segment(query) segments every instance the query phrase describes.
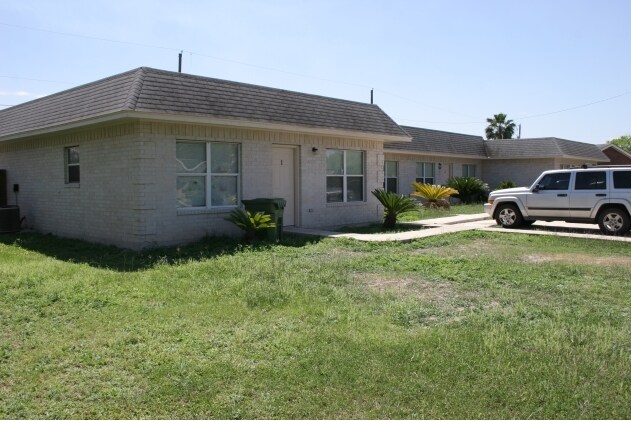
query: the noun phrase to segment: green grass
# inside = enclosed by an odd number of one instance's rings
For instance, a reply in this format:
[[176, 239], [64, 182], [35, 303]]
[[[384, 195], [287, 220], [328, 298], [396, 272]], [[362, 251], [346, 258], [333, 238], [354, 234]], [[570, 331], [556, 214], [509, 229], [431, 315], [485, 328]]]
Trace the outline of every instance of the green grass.
[[403, 214], [399, 217], [399, 221], [406, 222], [452, 216], [463, 214], [470, 214], [483, 213], [484, 211], [482, 204], [462, 204], [451, 206], [450, 210], [440, 209], [426, 209], [421, 207], [416, 211], [414, 211]]
[[228, 239], [209, 239], [191, 246], [138, 253], [35, 234], [0, 235], [0, 418], [631, 418], [631, 249], [626, 243], [499, 233], [466, 232], [401, 243], [376, 243], [288, 236], [285, 245], [242, 247]]

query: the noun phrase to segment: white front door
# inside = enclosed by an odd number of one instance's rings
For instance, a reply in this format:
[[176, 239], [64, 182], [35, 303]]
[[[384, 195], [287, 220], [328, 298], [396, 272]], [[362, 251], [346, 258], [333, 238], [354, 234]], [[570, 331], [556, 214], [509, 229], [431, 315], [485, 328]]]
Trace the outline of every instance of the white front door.
[[272, 189], [274, 197], [285, 199], [287, 201], [283, 216], [283, 226], [290, 226], [295, 224], [295, 153], [296, 149], [291, 147], [273, 147], [273, 185]]

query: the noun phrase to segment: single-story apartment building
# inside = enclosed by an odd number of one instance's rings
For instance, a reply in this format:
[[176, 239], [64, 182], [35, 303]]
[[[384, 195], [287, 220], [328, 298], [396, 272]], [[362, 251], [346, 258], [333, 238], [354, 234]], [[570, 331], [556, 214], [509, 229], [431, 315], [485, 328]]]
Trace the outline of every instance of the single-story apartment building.
[[593, 165], [607, 159], [596, 145], [551, 137], [545, 138], [495, 140], [484, 140], [482, 137], [406, 126], [400, 126], [413, 137], [411, 142], [391, 142], [384, 145], [385, 175], [384, 186], [387, 190], [408, 194], [412, 192], [411, 183], [415, 181], [433, 184], [445, 184], [450, 177], [468, 176], [483, 179], [492, 190], [503, 181], [510, 180], [521, 186], [530, 186], [542, 171], [558, 168], [567, 168], [584, 164]]
[[[532, 174], [518, 178], [538, 160], [540, 169], [601, 161], [604, 156], [596, 147], [598, 158], [589, 151], [559, 150], [563, 145], [579, 143], [553, 139], [554, 146], [544, 158], [537, 147], [549, 141], [483, 141], [481, 137], [401, 126], [375, 105], [142, 67], [0, 111], [0, 169], [5, 169], [10, 192], [15, 191], [9, 204], [19, 203], [26, 227], [63, 236], [136, 249], [190, 242], [207, 235], [238, 234], [238, 230], [224, 218], [245, 199], [279, 196], [287, 200], [283, 224], [310, 228], [380, 221], [383, 209], [370, 192], [385, 185], [407, 195], [412, 180], [443, 184], [450, 176], [468, 175], [485, 179], [491, 186], [507, 177], [524, 185]], [[516, 153], [515, 144], [538, 152], [529, 155]]]

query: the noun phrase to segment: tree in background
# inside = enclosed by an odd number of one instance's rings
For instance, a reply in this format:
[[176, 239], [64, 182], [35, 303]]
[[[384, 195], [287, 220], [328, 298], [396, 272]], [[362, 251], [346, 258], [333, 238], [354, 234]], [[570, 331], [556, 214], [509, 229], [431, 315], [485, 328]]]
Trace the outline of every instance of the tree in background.
[[608, 143], [612, 144], [626, 151], [631, 153], [631, 135], [623, 135], [618, 138], [614, 139], [609, 142]]
[[486, 120], [489, 124], [485, 131], [487, 139], [510, 139], [513, 137], [516, 126], [512, 120], [507, 119], [507, 114], [500, 113], [493, 116], [493, 118], [487, 118]]

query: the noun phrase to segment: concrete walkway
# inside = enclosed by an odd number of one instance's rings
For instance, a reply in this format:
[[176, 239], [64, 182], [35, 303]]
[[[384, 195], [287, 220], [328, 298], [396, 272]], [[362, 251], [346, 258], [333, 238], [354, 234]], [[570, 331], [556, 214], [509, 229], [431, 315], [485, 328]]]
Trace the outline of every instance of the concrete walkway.
[[476, 230], [494, 232], [517, 233], [535, 235], [553, 235], [563, 237], [568, 237], [627, 242], [631, 242], [631, 233], [621, 237], [601, 235], [597, 225], [591, 224], [577, 224], [561, 222], [546, 222], [538, 221], [529, 229], [506, 229], [497, 226], [494, 220], [490, 219], [486, 213], [479, 214], [462, 215], [400, 223], [403, 225], [410, 225], [419, 226], [418, 230], [390, 233], [369, 234], [347, 233], [317, 229], [310, 229], [291, 227], [284, 227], [286, 233], [336, 238], [349, 238], [361, 241], [383, 242], [388, 241], [410, 241], [421, 238], [461, 231]]

